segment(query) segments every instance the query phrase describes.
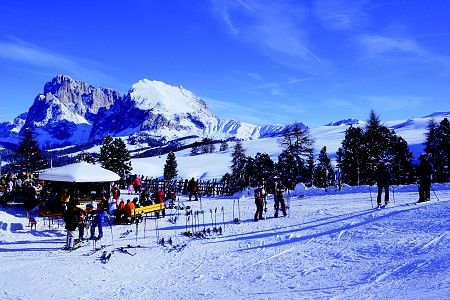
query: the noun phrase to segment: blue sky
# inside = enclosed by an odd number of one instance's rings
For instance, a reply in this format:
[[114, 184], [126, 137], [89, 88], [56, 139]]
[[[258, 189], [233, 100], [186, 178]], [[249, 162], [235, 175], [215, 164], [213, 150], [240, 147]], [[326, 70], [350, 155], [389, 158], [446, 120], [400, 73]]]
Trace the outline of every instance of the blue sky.
[[367, 120], [370, 109], [375, 109], [383, 121], [423, 116], [436, 111], [450, 111], [450, 1], [392, 1], [358, 0], [350, 1], [330, 0], [292, 1], [206, 0], [186, 1], [181, 0], [79, 1], [26, 1], [2, 0], [0, 7], [0, 121], [10, 120], [30, 107], [36, 95], [42, 91], [44, 84], [57, 74], [65, 74], [96, 86], [113, 88], [125, 94], [132, 84], [143, 78], [158, 80], [185, 87], [204, 99], [212, 111], [221, 117], [259, 124], [288, 124], [298, 120], [312, 127], [350, 117]]

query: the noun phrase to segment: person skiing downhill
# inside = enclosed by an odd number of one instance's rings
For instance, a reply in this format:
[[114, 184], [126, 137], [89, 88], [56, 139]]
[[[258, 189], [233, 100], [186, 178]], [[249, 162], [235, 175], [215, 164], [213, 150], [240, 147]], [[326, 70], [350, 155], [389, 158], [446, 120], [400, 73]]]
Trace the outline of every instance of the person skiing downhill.
[[425, 154], [423, 154], [419, 157], [420, 161], [417, 171], [419, 179], [419, 203], [423, 202], [430, 201], [430, 193], [431, 183], [432, 171], [432, 167]]
[[378, 167], [376, 175], [376, 179], [378, 191], [377, 198], [377, 203], [378, 207], [381, 207], [381, 196], [384, 188], [385, 198], [384, 196], [385, 204], [386, 205], [388, 205], [389, 201], [389, 188], [390, 178], [388, 170], [386, 168], [385, 163], [381, 162]]
[[283, 193], [286, 189], [281, 180], [281, 179], [275, 176], [274, 178], [275, 180], [274, 191], [275, 189], [274, 202], [274, 208], [275, 212], [274, 213], [274, 217], [276, 218], [278, 217], [278, 213], [281, 203], [281, 208], [284, 216], [287, 216], [285, 202], [284, 200]]

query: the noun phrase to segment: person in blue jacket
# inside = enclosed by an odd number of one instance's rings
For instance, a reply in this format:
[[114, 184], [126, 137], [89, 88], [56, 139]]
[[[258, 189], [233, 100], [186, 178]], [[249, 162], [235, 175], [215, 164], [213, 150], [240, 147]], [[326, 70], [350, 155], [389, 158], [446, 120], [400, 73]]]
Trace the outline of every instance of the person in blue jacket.
[[[112, 224], [110, 218], [108, 214], [104, 209], [100, 208], [94, 218], [93, 221], [91, 228], [91, 235], [90, 239], [100, 240], [103, 236], [103, 224], [108, 223], [111, 228]], [[99, 235], [95, 238], [95, 228], [98, 226]]]

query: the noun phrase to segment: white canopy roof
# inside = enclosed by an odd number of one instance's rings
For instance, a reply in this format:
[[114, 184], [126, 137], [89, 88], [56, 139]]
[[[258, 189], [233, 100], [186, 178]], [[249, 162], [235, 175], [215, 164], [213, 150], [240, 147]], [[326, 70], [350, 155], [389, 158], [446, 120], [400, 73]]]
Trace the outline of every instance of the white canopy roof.
[[65, 182], [112, 182], [120, 180], [120, 176], [113, 172], [103, 168], [100, 166], [91, 164], [84, 162], [80, 162], [78, 163], [70, 164], [65, 166], [48, 169], [44, 171], [40, 174], [39, 179], [43, 180]]

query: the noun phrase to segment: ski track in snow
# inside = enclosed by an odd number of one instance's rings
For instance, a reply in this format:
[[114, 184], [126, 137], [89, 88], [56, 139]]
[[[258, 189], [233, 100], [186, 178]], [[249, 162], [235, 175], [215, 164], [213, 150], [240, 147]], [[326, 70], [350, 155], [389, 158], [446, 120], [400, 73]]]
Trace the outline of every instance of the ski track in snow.
[[[450, 258], [449, 241], [450, 190], [437, 191], [440, 200], [420, 205], [411, 205], [418, 193], [396, 191], [395, 200], [387, 209], [372, 209], [369, 193], [359, 193], [311, 195], [306, 198], [291, 197], [291, 210], [288, 217], [273, 218], [273, 198], [269, 197], [269, 219], [256, 222], [252, 221], [255, 208], [252, 197], [244, 197], [241, 202], [241, 224], [233, 224], [232, 198], [202, 198], [203, 209], [225, 208], [225, 230], [223, 235], [214, 235], [205, 239], [189, 238], [180, 234], [185, 231], [185, 218], [183, 214], [176, 224], [168, 223], [168, 217], [159, 220], [159, 235], [167, 240], [170, 236], [176, 245], [187, 244], [178, 251], [158, 245], [156, 241], [155, 222], [142, 223], [137, 232], [135, 225], [114, 225], [114, 251], [109, 262], [104, 264], [100, 261], [101, 251], [90, 256], [82, 255], [92, 250], [92, 244], [70, 252], [62, 250], [66, 238], [63, 226], [43, 224], [43, 219], [38, 217], [38, 230], [29, 231], [21, 209], [0, 209], [0, 262], [3, 268], [0, 283], [4, 290], [0, 297], [6, 299], [101, 299], [110, 298], [135, 299], [277, 299], [446, 299], [450, 292]], [[141, 248], [129, 249], [135, 256], [118, 252], [117, 248], [128, 244], [145, 246]], [[104, 244], [110, 244], [112, 240], [110, 230], [105, 230]], [[213, 227], [212, 221], [206, 218], [200, 227]], [[199, 202], [187, 202], [195, 210], [199, 209]], [[134, 231], [122, 238], [117, 237], [128, 230]], [[16, 282], [27, 282], [26, 288]], [[217, 226], [223, 226], [218, 217]], [[112, 246], [104, 250], [112, 251]]]

